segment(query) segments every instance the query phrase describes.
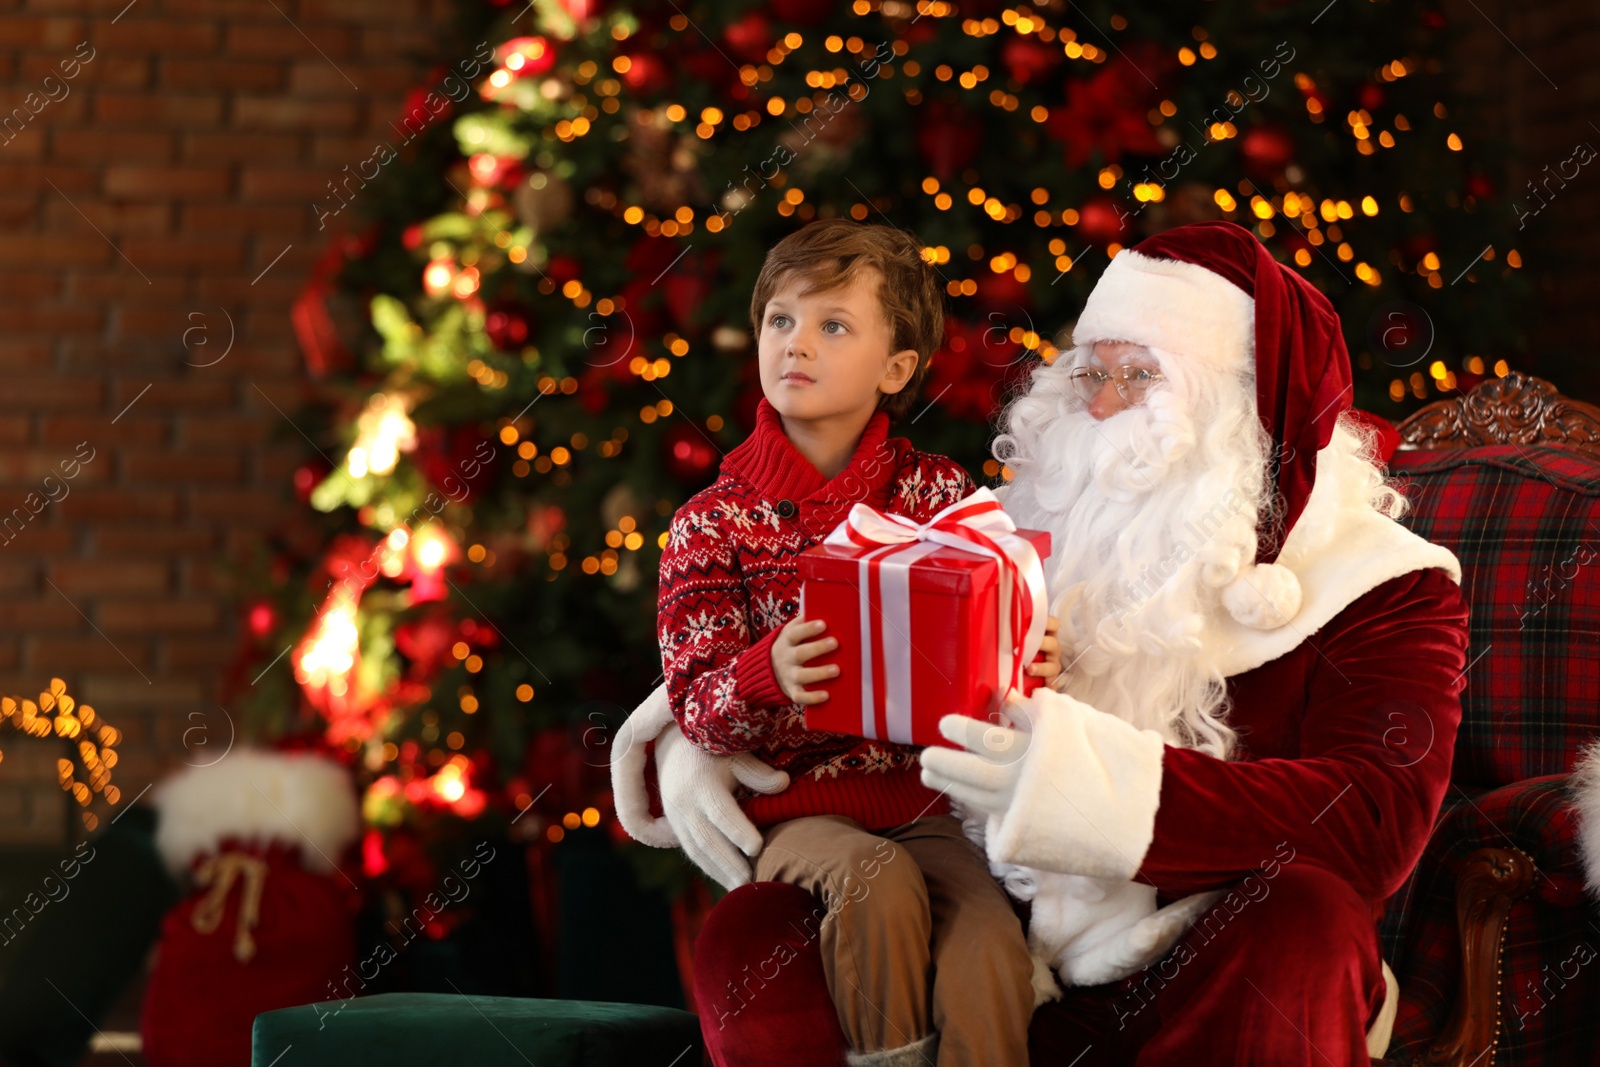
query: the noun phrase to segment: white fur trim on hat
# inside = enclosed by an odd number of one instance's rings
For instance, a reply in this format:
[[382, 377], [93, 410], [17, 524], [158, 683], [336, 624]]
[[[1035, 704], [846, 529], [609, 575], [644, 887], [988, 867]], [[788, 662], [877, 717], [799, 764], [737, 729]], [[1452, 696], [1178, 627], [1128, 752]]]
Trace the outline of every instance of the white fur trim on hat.
[[349, 774], [341, 765], [312, 753], [290, 753], [243, 748], [234, 750], [211, 765], [184, 769], [157, 788], [153, 797], [160, 814], [155, 845], [169, 868], [180, 875], [201, 855], [214, 852], [225, 838], [257, 844], [277, 843], [299, 846], [306, 868], [327, 873], [335, 871], [338, 856], [356, 837], [360, 828], [359, 811]]
[[1228, 613], [1238, 622], [1253, 629], [1264, 630], [1276, 629], [1288, 623], [1299, 611], [1302, 601], [1301, 583], [1295, 573], [1286, 566], [1273, 563], [1249, 565], [1234, 579], [1222, 588], [1221, 600]]
[[1242, 369], [1253, 366], [1255, 313], [1253, 298], [1222, 276], [1195, 264], [1141, 254], [1125, 248], [1114, 257], [1094, 287], [1073, 330], [1073, 344], [1081, 345], [1099, 341], [1126, 341], [1208, 361], [1225, 368]]

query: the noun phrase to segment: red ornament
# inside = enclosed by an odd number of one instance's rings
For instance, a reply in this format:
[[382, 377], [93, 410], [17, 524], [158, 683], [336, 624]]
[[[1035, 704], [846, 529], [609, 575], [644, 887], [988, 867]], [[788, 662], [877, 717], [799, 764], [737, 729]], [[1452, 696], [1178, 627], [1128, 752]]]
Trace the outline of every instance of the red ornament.
[[459, 630], [444, 612], [436, 612], [424, 617], [401, 624], [395, 631], [395, 644], [398, 651], [410, 661], [412, 677], [424, 680], [430, 679], [452, 660], [451, 648], [459, 638]]
[[646, 95], [663, 90], [672, 83], [672, 76], [664, 61], [653, 52], [642, 51], [626, 56], [629, 60], [628, 68], [621, 76], [622, 80], [632, 93]]
[[[660, 336], [666, 329], [662, 316], [655, 312], [642, 312], [637, 316], [630, 312], [607, 316], [585, 332], [583, 360], [587, 365], [578, 379], [577, 399], [591, 415], [600, 416], [610, 404], [610, 391], [613, 386], [625, 386], [638, 381], [630, 369], [631, 358], [641, 349], [641, 336]], [[637, 306], [634, 296], [643, 296], [642, 290], [631, 297], [625, 288], [626, 306], [631, 309]], [[630, 287], [648, 288], [648, 279], [637, 279]]]
[[485, 317], [485, 332], [492, 344], [500, 351], [509, 352], [517, 351], [526, 342], [530, 332], [530, 320], [526, 309], [514, 303], [500, 302], [492, 306]]
[[1240, 138], [1239, 151], [1246, 166], [1254, 175], [1272, 177], [1280, 173], [1294, 158], [1295, 147], [1293, 139], [1286, 129], [1275, 124], [1262, 124], [1249, 127]]
[[415, 251], [420, 245], [422, 238], [422, 225], [413, 223], [402, 230], [402, 245], [408, 250]]
[[662, 435], [662, 462], [667, 471], [686, 486], [697, 488], [709, 483], [718, 466], [720, 454], [702, 429], [685, 418], [676, 421]]
[[475, 425], [463, 424], [450, 427], [432, 426], [417, 429], [417, 446], [409, 458], [436, 490], [456, 503], [468, 503], [490, 483], [501, 450], [483, 436]]
[[306, 284], [291, 306], [291, 322], [311, 376], [318, 377], [331, 369], [341, 369], [352, 361], [351, 353], [345, 348], [328, 307], [327, 300], [333, 290], [334, 280], [348, 259], [363, 256], [370, 247], [364, 240], [359, 243], [332, 241], [319, 257]]
[[545, 37], [525, 36], [508, 39], [496, 51], [497, 60], [515, 77], [537, 76], [550, 70], [556, 59], [554, 48]]
[[483, 188], [510, 188], [515, 186], [526, 174], [523, 161], [514, 157], [505, 157], [495, 156], [488, 153], [476, 153], [468, 158], [468, 169], [474, 182]]
[[581, 265], [575, 258], [565, 255], [555, 255], [550, 258], [544, 273], [549, 278], [559, 286], [568, 281], [579, 278], [581, 270]]
[[1358, 101], [1361, 107], [1370, 112], [1376, 111], [1383, 106], [1385, 99], [1384, 90], [1378, 85], [1374, 83], [1366, 83], [1359, 88], [1358, 95]]
[[[977, 281], [976, 306], [986, 312], [996, 312], [1008, 320], [1008, 325], [1020, 325], [1026, 328], [1031, 328], [1028, 322], [1020, 320], [1020, 312], [1034, 306], [1027, 283], [1020, 281], [1011, 270], [1000, 273], [989, 273], [981, 276]], [[1010, 322], [1014, 317], [1019, 320]]]
[[975, 160], [982, 144], [982, 126], [971, 113], [957, 103], [943, 99], [934, 99], [919, 108], [915, 137], [919, 154], [926, 166], [941, 181], [949, 181]]
[[681, 330], [692, 330], [699, 308], [712, 291], [710, 280], [701, 274], [673, 273], [663, 280], [662, 287], [665, 304], [676, 326]]
[[580, 23], [599, 15], [604, 5], [602, 0], [561, 0], [561, 6], [571, 18]]
[[1487, 199], [1495, 194], [1496, 188], [1492, 180], [1482, 173], [1475, 172], [1468, 175], [1465, 188], [1467, 195], [1480, 200]]
[[293, 483], [297, 499], [303, 504], [309, 504], [311, 495], [315, 488], [324, 480], [331, 469], [327, 463], [319, 458], [306, 461], [295, 469], [293, 476]]
[[1068, 77], [1065, 104], [1051, 109], [1045, 124], [1047, 131], [1062, 144], [1068, 170], [1080, 170], [1097, 151], [1105, 163], [1115, 163], [1127, 155], [1163, 155], [1167, 149], [1157, 140], [1146, 116], [1160, 94], [1151, 87], [1147, 77], [1159, 83], [1173, 60], [1147, 42], [1135, 42], [1125, 49], [1129, 57], [1111, 60], [1087, 78]]
[[1012, 79], [1024, 86], [1042, 81], [1056, 68], [1064, 56], [1060, 48], [1048, 45], [1031, 35], [1008, 35], [1002, 49], [1002, 59]]
[[1431, 233], [1423, 233], [1409, 236], [1401, 240], [1399, 247], [1404, 261], [1411, 264], [1419, 263], [1428, 253], [1436, 250], [1437, 244], [1436, 236]]
[[770, 20], [762, 10], [754, 9], [739, 20], [726, 27], [723, 34], [724, 41], [734, 55], [751, 63], [763, 63], [775, 40]]
[[1315, 255], [1314, 248], [1306, 238], [1297, 229], [1279, 230], [1276, 238], [1282, 242], [1283, 247], [1291, 256], [1303, 250], [1310, 255]]
[[714, 251], [703, 256], [698, 253], [691, 253], [684, 256], [661, 283], [664, 302], [668, 312], [679, 330], [686, 331], [694, 329], [700, 317], [701, 308], [715, 288], [719, 255]]
[[702, 84], [719, 95], [726, 92], [730, 85], [742, 85], [737, 71], [728, 64], [727, 56], [708, 48], [689, 52], [678, 59], [677, 68], [684, 79]]
[[923, 391], [924, 395], [937, 398], [938, 406], [951, 417], [980, 423], [989, 417], [1008, 382], [1025, 374], [1033, 364], [1022, 345], [1010, 340], [1010, 324], [1002, 317], [979, 323], [972, 323], [947, 317], [944, 341], [931, 360], [928, 380]]
[[270, 603], [263, 601], [258, 601], [250, 606], [247, 612], [247, 623], [250, 633], [257, 639], [264, 638], [274, 630], [277, 624], [276, 612]]
[[[396, 127], [406, 129], [408, 133], [414, 130], [419, 133], [433, 123], [447, 118], [452, 114], [454, 103], [448, 96], [438, 93], [432, 88], [448, 71], [437, 66], [426, 84], [410, 89], [404, 99], [400, 119]], [[428, 105], [431, 98], [433, 106]]]
[[1124, 211], [1112, 197], [1103, 195], [1090, 198], [1079, 207], [1079, 220], [1075, 228], [1083, 239], [1093, 244], [1103, 246], [1115, 242], [1128, 243], [1136, 236], [1129, 224], [1131, 213]]
[[732, 421], [739, 427], [755, 427], [759, 402], [765, 397], [760, 383], [758, 361], [750, 358], [742, 364], [740, 388], [734, 399], [731, 412]]
[[348, 584], [353, 592], [360, 593], [376, 581], [382, 556], [382, 542], [374, 543], [362, 534], [350, 533], [336, 536], [325, 551], [319, 573], [312, 573], [308, 584], [314, 589], [321, 591], [331, 582], [343, 582]]
[[803, 25], [817, 25], [828, 19], [834, 6], [832, 0], [775, 0], [770, 6], [780, 20]]

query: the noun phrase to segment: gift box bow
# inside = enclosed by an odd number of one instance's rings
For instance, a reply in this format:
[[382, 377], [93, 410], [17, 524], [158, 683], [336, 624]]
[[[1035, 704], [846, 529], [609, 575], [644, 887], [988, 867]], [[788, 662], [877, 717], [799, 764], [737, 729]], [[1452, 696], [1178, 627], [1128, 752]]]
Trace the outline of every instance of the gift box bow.
[[[862, 588], [869, 591], [875, 571], [882, 614], [907, 642], [900, 655], [883, 648], [884, 656], [863, 655], [863, 718], [870, 718], [875, 694], [885, 690], [890, 722], [909, 719], [909, 696], [910, 572], [916, 561], [944, 547], [990, 557], [1000, 564], [1000, 652], [997, 673], [998, 692], [1003, 695], [1021, 684], [1023, 668], [1037, 654], [1042, 642], [1047, 612], [1043, 565], [1033, 544], [1020, 534], [992, 491], [983, 487], [920, 524], [902, 515], [881, 512], [864, 503], [855, 503], [845, 520], [823, 540], [825, 544], [869, 549], [858, 558]], [[875, 645], [883, 641], [882, 626], [872, 625], [870, 595], [862, 598], [863, 631]], [[884, 662], [891, 679], [873, 679], [873, 661]], [[877, 734], [871, 723], [865, 723], [869, 738]]]

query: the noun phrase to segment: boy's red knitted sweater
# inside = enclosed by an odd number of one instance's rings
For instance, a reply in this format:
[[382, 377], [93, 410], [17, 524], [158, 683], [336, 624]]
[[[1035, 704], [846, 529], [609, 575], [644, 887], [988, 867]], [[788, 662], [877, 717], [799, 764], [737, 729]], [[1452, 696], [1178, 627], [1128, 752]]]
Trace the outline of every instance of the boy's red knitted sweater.
[[717, 481], [684, 504], [674, 516], [661, 560], [657, 625], [671, 709], [688, 740], [717, 755], [748, 752], [790, 774], [790, 787], [776, 796], [744, 793], [740, 806], [759, 828], [805, 815], [836, 814], [856, 819], [866, 829], [886, 829], [922, 816], [948, 812], [946, 799], [920, 782], [919, 747], [804, 729], [802, 707], [785, 698], [771, 667], [771, 647], [780, 629], [799, 612], [798, 554], [823, 540], [847, 515], [855, 501], [924, 521], [976, 488], [966, 471], [950, 459], [914, 450], [905, 438], [888, 438], [888, 415], [881, 410], [872, 414], [849, 464], [832, 480], [825, 478], [788, 440], [776, 410], [763, 398], [752, 436], [724, 457]]

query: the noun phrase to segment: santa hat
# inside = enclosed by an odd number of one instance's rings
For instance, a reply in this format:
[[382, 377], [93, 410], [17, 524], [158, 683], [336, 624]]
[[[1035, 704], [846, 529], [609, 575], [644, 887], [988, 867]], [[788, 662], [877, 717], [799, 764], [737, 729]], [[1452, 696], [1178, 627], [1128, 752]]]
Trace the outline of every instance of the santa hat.
[[179, 876], [204, 856], [215, 854], [230, 840], [263, 848], [276, 843], [298, 849], [307, 869], [323, 873], [336, 872], [336, 857], [357, 838], [360, 827], [360, 813], [349, 773], [334, 761], [308, 752], [286, 752], [241, 747], [208, 765], [188, 767], [159, 786], [154, 799], [160, 814], [155, 845], [169, 868]]
[[1351, 406], [1352, 390], [1350, 361], [1336, 313], [1328, 299], [1290, 268], [1277, 262], [1250, 230], [1233, 222], [1211, 221], [1176, 227], [1118, 252], [1094, 288], [1073, 332], [1074, 344], [1124, 340], [1204, 361], [1222, 370], [1253, 370], [1259, 416], [1273, 443], [1268, 472], [1274, 505], [1261, 516], [1256, 561], [1223, 590], [1223, 604], [1239, 623], [1271, 630], [1292, 620], [1302, 601], [1299, 581], [1291, 570], [1274, 562], [1296, 520], [1304, 510], [1314, 482], [1317, 452], [1330, 443], [1338, 417]]

